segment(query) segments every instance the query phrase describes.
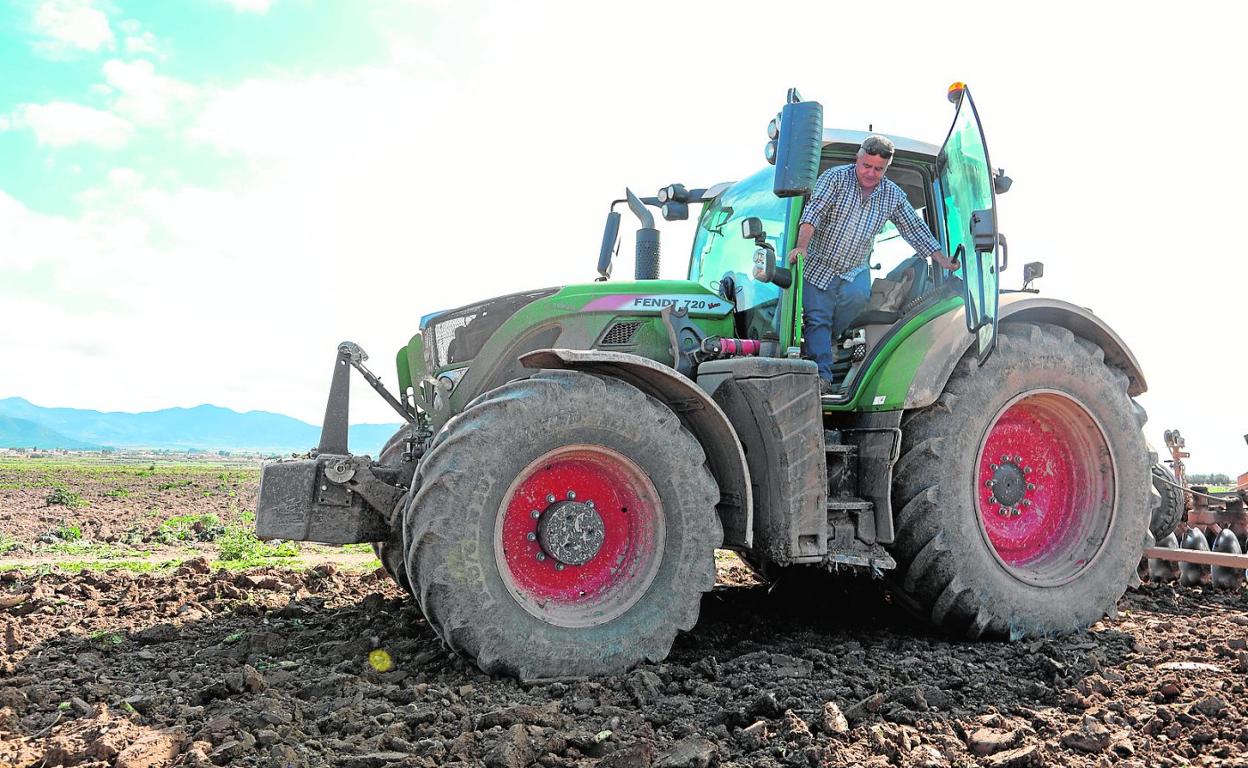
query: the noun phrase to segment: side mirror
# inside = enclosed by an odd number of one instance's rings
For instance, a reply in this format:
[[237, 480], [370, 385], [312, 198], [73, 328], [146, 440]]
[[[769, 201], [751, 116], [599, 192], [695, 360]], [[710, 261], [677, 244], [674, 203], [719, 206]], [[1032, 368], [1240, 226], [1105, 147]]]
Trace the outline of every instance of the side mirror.
[[[822, 147], [823, 127], [822, 105], [817, 101], [787, 103], [782, 109], [777, 135], [769, 143], [765, 154], [768, 160], [776, 165], [773, 187], [774, 195], [783, 198], [801, 196], [810, 194], [818, 178], [819, 164]], [[795, 91], [791, 91], [791, 98], [796, 97]], [[769, 127], [769, 135], [774, 130]]]
[[994, 190], [996, 194], [1001, 195], [1009, 191], [1012, 185], [1012, 178], [1004, 174], [1004, 169], [998, 168], [993, 177]]
[[608, 215], [604, 232], [597, 269], [600, 276], [597, 281], [604, 281], [609, 279], [612, 267], [612, 260], [617, 250], [621, 217], [620, 213], [611, 210]]
[[743, 238], [758, 241], [761, 239], [765, 239], [766, 235], [761, 220], [757, 217], [748, 217], [741, 221]]

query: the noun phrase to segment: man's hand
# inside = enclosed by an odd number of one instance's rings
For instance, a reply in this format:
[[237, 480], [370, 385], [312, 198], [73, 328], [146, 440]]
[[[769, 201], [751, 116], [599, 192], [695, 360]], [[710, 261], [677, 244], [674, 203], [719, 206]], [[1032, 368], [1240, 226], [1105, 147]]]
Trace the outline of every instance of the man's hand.
[[805, 248], [798, 247], [790, 251], [788, 255], [788, 263], [791, 265], [797, 263], [799, 255], [804, 257], [806, 254]]
[[958, 261], [949, 259], [942, 251], [936, 251], [932, 256], [933, 261], [935, 262], [945, 269], [955, 271], [960, 268], [960, 263]]

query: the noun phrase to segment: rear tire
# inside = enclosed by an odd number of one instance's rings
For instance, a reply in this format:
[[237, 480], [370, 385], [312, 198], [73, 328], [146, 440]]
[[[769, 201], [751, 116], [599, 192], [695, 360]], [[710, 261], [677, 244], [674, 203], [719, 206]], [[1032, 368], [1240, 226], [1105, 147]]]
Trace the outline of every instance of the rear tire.
[[1177, 480], [1171, 469], [1163, 464], [1157, 463], [1152, 466], [1152, 483], [1160, 497], [1160, 502], [1153, 512], [1150, 524], [1150, 531], [1156, 541], [1160, 541], [1175, 531], [1185, 512], [1184, 492], [1176, 486]]
[[970, 353], [957, 366], [935, 404], [905, 415], [901, 455], [895, 469], [893, 497], [898, 507], [896, 542], [889, 548], [899, 564], [893, 579], [901, 600], [933, 623], [957, 635], [1019, 638], [1052, 635], [1083, 628], [1114, 611], [1142, 556], [1152, 505], [1148, 450], [1141, 431], [1144, 412], [1128, 397], [1126, 375], [1106, 364], [1100, 347], [1060, 327], [1019, 323], [1000, 327], [997, 350], [981, 368]]
[[451, 648], [470, 657], [487, 673], [509, 673], [525, 678], [618, 673], [642, 661], [658, 662], [666, 656], [678, 631], [691, 629], [697, 621], [701, 595], [715, 585], [714, 551], [723, 538], [715, 507], [719, 496], [700, 445], [667, 407], [625, 382], [576, 372], [544, 371], [482, 395], [451, 420], [418, 469], [415, 494], [405, 516], [408, 546], [407, 561], [425, 617]]

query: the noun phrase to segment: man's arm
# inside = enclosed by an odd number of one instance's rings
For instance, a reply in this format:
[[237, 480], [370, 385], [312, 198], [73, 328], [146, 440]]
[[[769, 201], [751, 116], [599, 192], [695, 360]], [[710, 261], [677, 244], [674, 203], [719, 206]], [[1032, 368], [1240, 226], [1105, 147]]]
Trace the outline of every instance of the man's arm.
[[948, 258], [926, 225], [918, 216], [908, 201], [903, 200], [890, 218], [905, 241], [918, 253], [926, 258], [930, 258], [942, 267], [949, 270], [957, 270], [960, 266], [959, 262]]
[[836, 191], [834, 180], [833, 169], [829, 169], [821, 174], [817, 181], [810, 200], [806, 204], [800, 219], [797, 241], [794, 248], [787, 254], [790, 265], [797, 262], [799, 255], [804, 256], [808, 245], [814, 234], [815, 229], [832, 206]]
[[815, 227], [811, 224], [803, 222], [799, 226], [797, 240], [794, 248], [790, 251], [788, 260], [790, 264], [796, 263], [800, 254], [804, 256], [808, 245], [815, 231]]

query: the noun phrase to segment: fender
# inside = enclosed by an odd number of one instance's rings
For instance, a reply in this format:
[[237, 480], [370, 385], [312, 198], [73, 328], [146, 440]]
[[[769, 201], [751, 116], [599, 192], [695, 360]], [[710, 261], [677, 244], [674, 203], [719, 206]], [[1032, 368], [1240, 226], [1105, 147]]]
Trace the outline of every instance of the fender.
[[[1045, 323], [1065, 327], [1077, 335], [1098, 344], [1104, 351], [1106, 362], [1124, 371], [1129, 378], [1128, 395], [1135, 397], [1146, 391], [1147, 387], [1140, 365], [1121, 337], [1090, 310], [1064, 301], [1027, 294], [1014, 294], [1001, 297], [999, 324], [1015, 322]], [[966, 331], [964, 309], [960, 308], [934, 319], [904, 342], [903, 347], [912, 343], [923, 345], [921, 360], [911, 381], [903, 408], [908, 409], [925, 407], [935, 402], [944, 388], [955, 366], [975, 341], [975, 337]]]
[[577, 370], [610, 377], [626, 382], [666, 404], [695, 436], [704, 449], [709, 467], [719, 486], [721, 495], [717, 508], [724, 530], [724, 545], [730, 547], [750, 547], [753, 543], [753, 516], [750, 477], [742, 444], [726, 414], [696, 383], [670, 367], [637, 355], [599, 350], [543, 349], [526, 353], [518, 359], [526, 368]]

